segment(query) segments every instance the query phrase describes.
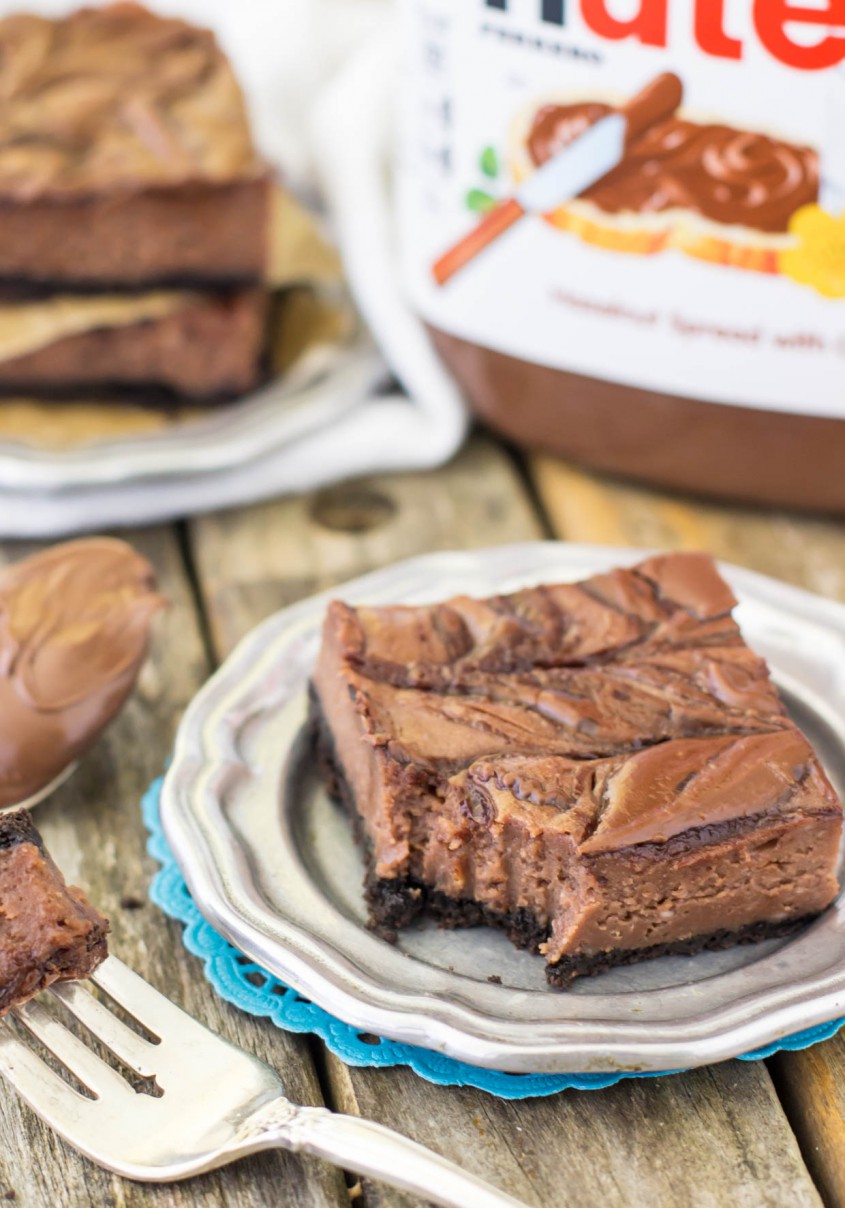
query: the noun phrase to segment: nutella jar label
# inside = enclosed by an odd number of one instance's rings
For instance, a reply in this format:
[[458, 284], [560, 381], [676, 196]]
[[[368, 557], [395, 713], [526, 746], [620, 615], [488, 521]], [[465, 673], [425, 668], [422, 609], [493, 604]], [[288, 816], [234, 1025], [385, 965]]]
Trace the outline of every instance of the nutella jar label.
[[845, 417], [845, 0], [510, 0], [400, 0], [404, 68], [396, 191], [403, 279], [413, 306], [431, 326], [478, 345], [545, 366], [688, 398], [811, 415]]

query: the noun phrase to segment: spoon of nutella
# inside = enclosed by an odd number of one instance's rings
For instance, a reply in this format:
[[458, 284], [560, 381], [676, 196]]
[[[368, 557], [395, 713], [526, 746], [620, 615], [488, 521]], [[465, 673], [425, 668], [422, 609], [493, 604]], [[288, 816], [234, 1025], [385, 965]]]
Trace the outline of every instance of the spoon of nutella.
[[91, 538], [55, 546], [0, 571], [0, 811], [42, 800], [70, 774], [77, 760], [121, 709], [133, 688], [147, 653], [152, 616], [167, 603], [157, 592], [152, 567], [126, 543], [117, 539]]

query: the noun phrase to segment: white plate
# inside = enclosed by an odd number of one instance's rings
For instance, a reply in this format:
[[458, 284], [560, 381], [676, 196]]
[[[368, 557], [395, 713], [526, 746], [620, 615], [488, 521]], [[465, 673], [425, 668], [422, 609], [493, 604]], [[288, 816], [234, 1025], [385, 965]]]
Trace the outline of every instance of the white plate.
[[[314, 776], [305, 739], [306, 691], [327, 600], [336, 595], [352, 603], [430, 602], [460, 593], [482, 596], [534, 583], [574, 580], [642, 557], [640, 551], [537, 543], [486, 551], [429, 555], [381, 571], [277, 613], [248, 636], [192, 703], [181, 726], [160, 805], [165, 833], [200, 911], [235, 946], [322, 1007], [360, 1029], [430, 1048], [481, 1066], [517, 1072], [657, 1071], [691, 1067], [728, 1058], [845, 1013], [845, 906], [841, 899], [818, 920], [793, 937], [689, 958], [663, 958], [580, 981], [566, 994], [546, 989], [543, 959], [514, 949], [503, 936], [489, 929], [444, 932], [429, 924], [405, 931], [393, 947], [366, 930], [361, 858], [342, 812], [329, 801]], [[845, 608], [748, 571], [726, 566], [723, 571], [741, 601], [737, 617], [750, 644], [767, 659], [793, 714], [814, 742], [839, 792], [845, 785]]]
[[386, 376], [384, 364], [368, 336], [361, 331], [354, 345], [313, 347], [287, 374], [239, 401], [207, 409], [204, 415], [145, 434], [126, 436], [107, 436], [60, 450], [10, 438], [0, 440], [0, 486], [22, 492], [60, 492], [128, 484], [142, 480], [193, 477], [235, 469], [330, 423], [366, 398]]

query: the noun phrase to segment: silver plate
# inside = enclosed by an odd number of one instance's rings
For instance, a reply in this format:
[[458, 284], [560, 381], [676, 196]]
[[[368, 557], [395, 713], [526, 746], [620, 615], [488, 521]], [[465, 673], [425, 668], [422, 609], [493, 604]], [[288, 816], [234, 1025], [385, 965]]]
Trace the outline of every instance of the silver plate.
[[[197, 905], [209, 922], [245, 953], [323, 1008], [362, 1030], [433, 1049], [477, 1065], [515, 1072], [657, 1071], [690, 1067], [726, 1059], [845, 1013], [845, 906], [842, 899], [796, 937], [687, 958], [663, 958], [581, 981], [567, 994], [546, 989], [543, 959], [517, 950], [492, 929], [444, 932], [428, 924], [404, 932], [395, 948], [367, 931], [361, 889], [362, 863], [345, 820], [315, 781], [304, 737], [307, 680], [317, 651], [324, 608], [332, 595], [354, 603], [431, 602], [460, 592], [480, 596], [541, 582], [572, 580], [641, 558], [640, 551], [540, 543], [477, 552], [434, 554], [385, 569], [272, 616], [247, 637], [195, 699], [183, 720], [161, 800], [165, 833]], [[795, 717], [817, 747], [839, 792], [845, 785], [845, 608], [743, 569], [725, 566], [724, 572], [741, 602], [737, 616], [751, 645], [767, 659]]]

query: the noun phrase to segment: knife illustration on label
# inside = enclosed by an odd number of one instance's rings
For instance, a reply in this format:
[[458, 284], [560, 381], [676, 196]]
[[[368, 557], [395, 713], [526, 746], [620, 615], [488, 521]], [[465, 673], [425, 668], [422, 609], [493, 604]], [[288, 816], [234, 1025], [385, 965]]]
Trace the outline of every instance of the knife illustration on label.
[[550, 213], [569, 199], [576, 197], [615, 168], [621, 163], [628, 145], [653, 124], [672, 115], [683, 100], [683, 86], [679, 77], [672, 73], [664, 73], [654, 79], [619, 110], [603, 117], [577, 136], [540, 168], [533, 172], [512, 197], [500, 202], [470, 231], [436, 261], [432, 270], [435, 281], [442, 286], [464, 268], [481, 252], [526, 215]]

